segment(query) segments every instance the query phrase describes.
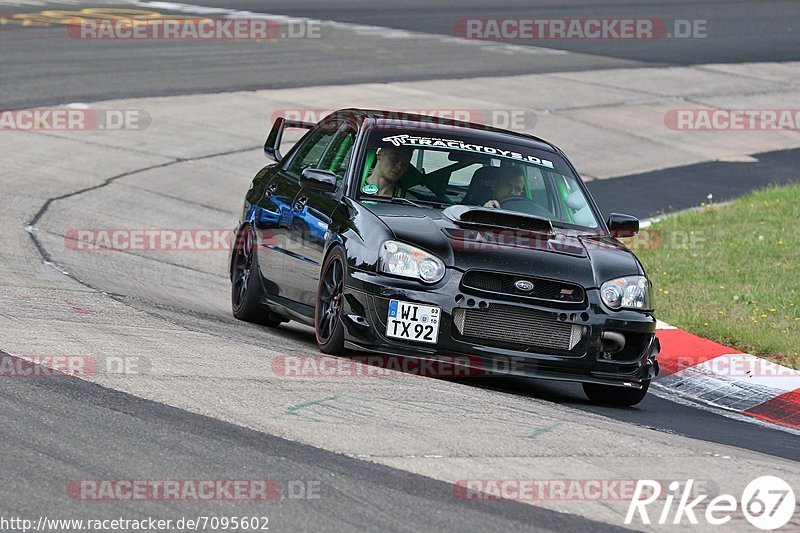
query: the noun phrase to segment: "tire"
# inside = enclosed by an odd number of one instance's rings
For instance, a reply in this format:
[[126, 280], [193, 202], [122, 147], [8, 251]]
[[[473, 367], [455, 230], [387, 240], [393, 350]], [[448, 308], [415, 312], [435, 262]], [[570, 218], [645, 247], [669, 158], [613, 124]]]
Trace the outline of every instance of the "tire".
[[341, 319], [342, 307], [344, 301], [343, 296], [344, 281], [346, 277], [346, 264], [344, 251], [339, 245], [331, 250], [323, 264], [316, 299], [314, 325], [318, 347], [324, 353], [334, 355], [341, 355], [344, 351], [344, 325]]
[[650, 384], [650, 380], [645, 380], [641, 389], [634, 389], [615, 386], [601, 385], [590, 383], [584, 383], [583, 388], [585, 393], [590, 400], [596, 403], [600, 404], [620, 406], [633, 406], [642, 401], [647, 393]]
[[282, 317], [269, 311], [263, 304], [265, 296], [260, 277], [260, 273], [255, 245], [255, 234], [251, 226], [247, 225], [242, 228], [237, 237], [232, 265], [232, 275], [231, 304], [234, 317], [240, 320], [272, 327], [276, 327], [287, 320]]

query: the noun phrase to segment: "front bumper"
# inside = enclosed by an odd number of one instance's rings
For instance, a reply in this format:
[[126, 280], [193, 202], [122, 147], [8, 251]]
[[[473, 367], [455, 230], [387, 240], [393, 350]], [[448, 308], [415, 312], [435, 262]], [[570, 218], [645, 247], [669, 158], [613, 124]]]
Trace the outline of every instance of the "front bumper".
[[[350, 271], [345, 289], [343, 316], [345, 327], [345, 345], [347, 349], [373, 353], [435, 359], [443, 356], [451, 361], [454, 355], [477, 371], [469, 375], [509, 375], [640, 388], [658, 373], [656, 357], [660, 348], [655, 333], [656, 321], [652, 314], [624, 310], [612, 311], [602, 306], [598, 289], [588, 290], [582, 304], [539, 301], [507, 295], [491, 294], [466, 289], [461, 286], [462, 271], [449, 269], [443, 281], [429, 288], [422, 288], [419, 283], [362, 271]], [[493, 306], [537, 311], [542, 316], [550, 317], [554, 326], [563, 327], [576, 326], [581, 338], [572, 349], [560, 349], [502, 341], [495, 338], [467, 337], [454, 322], [454, 313], [463, 313], [466, 309], [491, 311]], [[391, 299], [441, 307], [439, 334], [436, 345], [390, 338], [385, 336], [388, 305]], [[616, 353], [610, 353], [602, 335], [608, 331], [622, 334], [626, 339], [626, 348]]]

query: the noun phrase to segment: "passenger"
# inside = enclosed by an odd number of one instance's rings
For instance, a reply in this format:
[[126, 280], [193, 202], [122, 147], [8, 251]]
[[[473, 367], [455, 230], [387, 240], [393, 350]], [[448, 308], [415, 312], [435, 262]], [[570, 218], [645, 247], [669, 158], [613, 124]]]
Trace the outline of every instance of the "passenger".
[[405, 190], [399, 185], [399, 181], [408, 169], [413, 151], [404, 148], [386, 147], [378, 150], [375, 167], [366, 179], [362, 188], [362, 192], [382, 196], [405, 196]]

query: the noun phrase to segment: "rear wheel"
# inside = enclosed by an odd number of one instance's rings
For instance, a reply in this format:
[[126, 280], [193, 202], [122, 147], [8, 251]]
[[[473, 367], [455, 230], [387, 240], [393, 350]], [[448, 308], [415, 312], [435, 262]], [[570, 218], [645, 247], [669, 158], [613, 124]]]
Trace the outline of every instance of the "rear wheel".
[[251, 226], [244, 226], [239, 233], [235, 244], [232, 274], [232, 285], [231, 300], [233, 316], [240, 320], [275, 327], [286, 320], [282, 317], [270, 312], [263, 304], [265, 296], [261, 282], [255, 245], [255, 234]]
[[315, 318], [315, 327], [316, 337], [319, 348], [323, 353], [332, 354], [341, 354], [344, 350], [344, 326], [341, 319], [343, 304], [343, 291], [345, 276], [345, 267], [344, 252], [340, 247], [336, 247], [331, 252], [324, 263], [321, 273], [316, 299]]
[[632, 406], [637, 404], [643, 400], [648, 390], [650, 384], [650, 380], [645, 380], [641, 389], [635, 389], [623, 387], [584, 383], [583, 388], [585, 393], [590, 400], [596, 403], [601, 404], [623, 406]]

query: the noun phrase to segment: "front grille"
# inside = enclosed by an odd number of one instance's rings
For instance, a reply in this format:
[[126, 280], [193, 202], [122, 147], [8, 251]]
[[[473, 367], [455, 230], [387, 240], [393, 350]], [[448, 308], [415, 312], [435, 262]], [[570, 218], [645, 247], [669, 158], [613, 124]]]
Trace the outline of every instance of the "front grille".
[[493, 341], [492, 344], [513, 347], [522, 346], [564, 351], [571, 351], [577, 346], [583, 337], [584, 327], [558, 321], [555, 314], [513, 305], [491, 304], [486, 308], [458, 308], [453, 311], [453, 323], [460, 336], [477, 341]]
[[[580, 286], [557, 281], [512, 274], [479, 270], [469, 270], [462, 279], [462, 286], [466, 289], [471, 289], [511, 295], [518, 297], [527, 297], [542, 300], [570, 303], [581, 303], [584, 299], [584, 291]], [[515, 287], [515, 282], [524, 280], [533, 284], [533, 289], [529, 291], [523, 291]]]

